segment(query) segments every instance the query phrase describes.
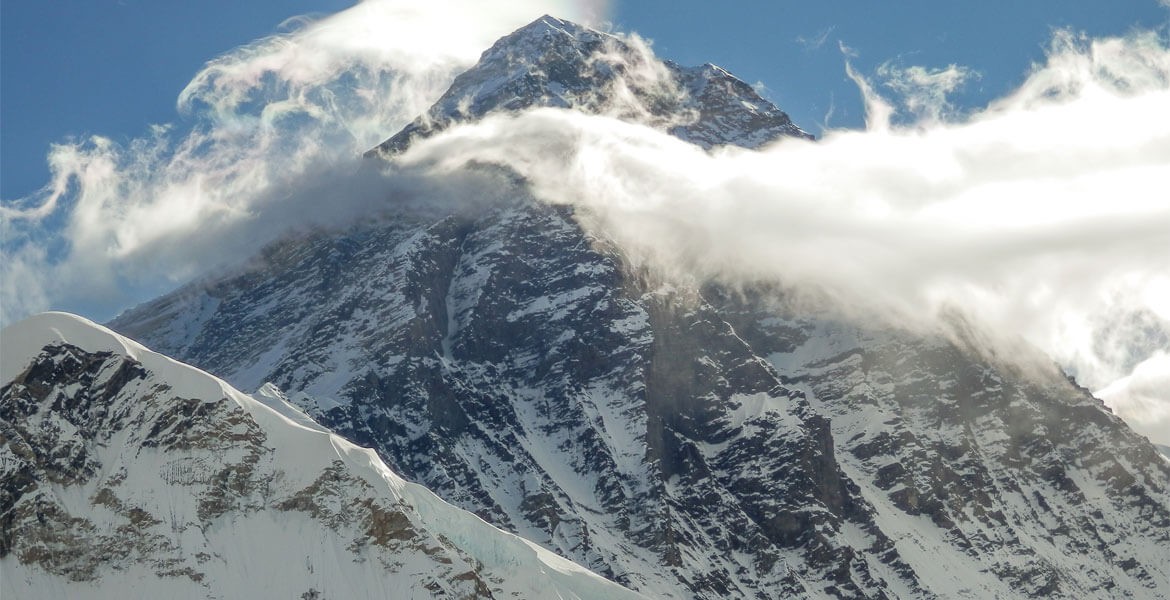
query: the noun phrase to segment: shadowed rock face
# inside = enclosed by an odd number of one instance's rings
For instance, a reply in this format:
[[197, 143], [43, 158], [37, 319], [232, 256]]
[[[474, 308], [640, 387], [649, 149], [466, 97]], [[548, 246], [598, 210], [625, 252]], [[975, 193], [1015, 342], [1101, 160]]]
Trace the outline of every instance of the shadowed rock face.
[[[1168, 595], [1170, 540], [1167, 536], [1170, 471], [1152, 447], [1059, 373], [1025, 374], [939, 338], [837, 322], [825, 312], [778, 309], [774, 294], [660, 284], [629, 266], [620, 252], [583, 232], [571, 209], [540, 204], [518, 183], [512, 202], [441, 217], [416, 217], [282, 242], [249, 271], [189, 287], [123, 314], [112, 327], [251, 390], [271, 380], [316, 418], [358, 443], [374, 447], [392, 467], [458, 505], [649, 595], [684, 598], [827, 596], [875, 598]], [[376, 149], [387, 156], [456, 121], [534, 106], [562, 106], [647, 121], [706, 148], [729, 143], [750, 147], [802, 132], [742, 83], [716, 67], [682, 69], [667, 62], [668, 86], [634, 80], [637, 106], [614, 105], [610, 91], [642, 54], [622, 40], [546, 17], [497, 42], [425, 116]]]
[[[842, 470], [862, 485], [862, 495], [881, 513], [905, 515], [930, 524], [927, 531], [946, 540], [949, 548], [930, 557], [942, 564], [969, 559], [1017, 593], [1033, 596], [1166, 596], [1164, 558], [1170, 538], [1169, 463], [1097, 400], [1053, 367], [1047, 367], [1038, 350], [1017, 348], [1011, 365], [943, 339], [874, 327], [860, 327], [794, 313], [747, 294], [730, 294], [708, 288], [707, 297], [782, 376], [786, 385], [804, 392], [816, 409], [830, 418]], [[893, 538], [923, 539], [904, 524], [882, 528]]]

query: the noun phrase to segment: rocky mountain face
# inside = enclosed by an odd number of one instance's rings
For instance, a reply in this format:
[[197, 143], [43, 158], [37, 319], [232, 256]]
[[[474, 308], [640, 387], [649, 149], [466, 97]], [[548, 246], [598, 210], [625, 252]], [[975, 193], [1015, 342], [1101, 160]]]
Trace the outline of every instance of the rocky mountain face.
[[[844, 321], [827, 311], [790, 308], [778, 292], [667, 283], [630, 264], [620, 250], [585, 233], [571, 208], [541, 203], [515, 180], [511, 199], [440, 214], [406, 214], [337, 232], [322, 232], [276, 243], [246, 269], [187, 287], [127, 312], [111, 328], [223, 378], [241, 390], [277, 390], [312, 417], [357, 444], [374, 448], [392, 469], [452, 503], [651, 598], [1170, 597], [1170, 464], [1091, 396], [1027, 350], [1006, 360], [976, 350], [958, 338]], [[546, 17], [497, 42], [428, 112], [371, 153], [390, 158], [418, 138], [493, 112], [547, 106], [605, 113], [655, 126], [706, 148], [732, 144], [750, 148], [805, 134], [745, 84], [712, 65], [691, 69], [656, 61], [639, 44]]]
[[443, 502], [422, 487], [404, 482], [371, 452], [342, 440], [291, 406], [270, 386], [252, 398], [203, 372], [154, 353], [99, 326], [64, 313], [48, 313], [4, 330], [4, 385], [0, 392], [0, 516], [0, 557], [3, 597], [218, 598], [265, 597], [313, 598], [374, 597], [498, 598], [509, 597], [635, 598], [640, 596]]
[[[454, 503], [632, 587], [674, 597], [794, 593], [803, 589], [794, 567], [842, 560], [815, 526], [856, 516], [865, 530], [864, 512], [851, 505], [832, 454], [827, 422], [809, 413], [805, 400], [782, 387], [773, 371], [709, 311], [627, 279], [616, 256], [594, 251], [568, 213], [528, 201], [466, 221], [455, 216], [417, 227], [401, 224], [286, 245], [269, 260], [264, 290], [240, 288], [230, 279], [218, 289], [164, 302], [179, 315], [193, 314], [189, 307], [208, 306], [206, 323], [174, 325], [176, 330], [208, 333], [155, 340], [246, 387], [272, 381], [313, 414], [353, 441], [378, 449], [393, 467]], [[217, 344], [215, 331], [234, 331], [245, 337], [235, 351]], [[760, 462], [759, 472], [743, 473], [747, 460]], [[328, 286], [314, 286], [326, 272], [336, 279]], [[773, 447], [766, 457], [751, 456], [761, 445]]]
[[943, 597], [1168, 597], [1167, 544], [1170, 540], [1170, 463], [1144, 438], [1134, 433], [1096, 398], [1061, 373], [1033, 348], [1012, 347], [1007, 357], [995, 357], [963, 340], [845, 323], [777, 307], [773, 295], [734, 294], [708, 287], [705, 295], [734, 328], [779, 372], [785, 385], [805, 393], [813, 406], [830, 420], [839, 463], [878, 512], [882, 530], [893, 539], [921, 583]]

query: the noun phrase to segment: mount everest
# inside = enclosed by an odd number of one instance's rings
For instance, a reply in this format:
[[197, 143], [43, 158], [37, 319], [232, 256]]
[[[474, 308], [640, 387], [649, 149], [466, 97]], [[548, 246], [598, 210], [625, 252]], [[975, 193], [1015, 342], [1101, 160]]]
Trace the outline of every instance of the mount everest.
[[[94, 325], [61, 314], [36, 317], [3, 333], [4, 589], [53, 596], [52, 589], [115, 595], [130, 582], [150, 581], [154, 592], [194, 596], [278, 593], [242, 575], [250, 571], [280, 573], [282, 595], [378, 596], [414, 586], [419, 595], [544, 597], [553, 588], [569, 597], [742, 598], [1168, 597], [1170, 591], [1170, 464], [1090, 395], [1033, 353], [1004, 360], [959, 339], [848, 320], [831, 311], [785, 302], [785, 290], [678, 284], [630, 262], [619, 247], [586, 232], [574, 208], [543, 203], [517, 178], [488, 164], [467, 168], [511, 192], [506, 197], [440, 214], [424, 211], [288, 238], [242, 268], [193, 284], [122, 314], [109, 328], [196, 368], [186, 367]], [[546, 16], [495, 43], [427, 113], [368, 154], [374, 166], [459, 123], [536, 107], [577, 110], [641, 122], [709, 150], [727, 145], [750, 148], [808, 135], [745, 84], [716, 66], [685, 68], [659, 60], [629, 41]]]

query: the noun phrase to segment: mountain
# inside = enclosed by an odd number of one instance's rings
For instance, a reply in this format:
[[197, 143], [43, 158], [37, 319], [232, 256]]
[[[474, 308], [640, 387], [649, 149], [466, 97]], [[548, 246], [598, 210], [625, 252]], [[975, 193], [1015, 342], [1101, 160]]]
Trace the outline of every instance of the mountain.
[[[811, 598], [1170, 597], [1170, 462], [1032, 348], [988, 346], [958, 317], [950, 333], [911, 331], [843, 318], [827, 308], [786, 301], [785, 291], [666, 283], [581, 227], [573, 208], [542, 203], [516, 178], [511, 184], [511, 198], [437, 214], [424, 211], [291, 238], [270, 247], [245, 268], [191, 285], [122, 314], [110, 327], [248, 390], [278, 388], [311, 417], [357, 444], [371, 447], [396, 472], [499, 527], [523, 536], [633, 590], [655, 598]], [[425, 114], [370, 153], [388, 161], [417, 139], [493, 112], [546, 105], [606, 114], [656, 127], [708, 149], [727, 144], [752, 148], [806, 135], [748, 86], [716, 67], [685, 68], [655, 60], [641, 44], [546, 17], [500, 40]]]
[[271, 386], [250, 397], [208, 374], [155, 353], [100, 326], [66, 313], [46, 313], [4, 329], [0, 402], [0, 516], [1, 595], [7, 598], [223, 598], [278, 597], [313, 599], [369, 597], [495, 598], [505, 597], [634, 598], [642, 597], [441, 501], [423, 487], [403, 481], [372, 452], [340, 439], [285, 402]]

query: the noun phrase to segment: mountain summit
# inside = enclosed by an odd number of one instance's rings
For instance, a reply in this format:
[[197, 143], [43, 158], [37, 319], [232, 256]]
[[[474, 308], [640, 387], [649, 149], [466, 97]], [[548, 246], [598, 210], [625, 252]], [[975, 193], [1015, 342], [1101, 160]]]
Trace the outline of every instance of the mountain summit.
[[514, 112], [535, 107], [568, 108], [627, 119], [666, 129], [676, 136], [706, 148], [731, 144], [752, 149], [786, 136], [812, 139], [811, 135], [794, 125], [786, 114], [760, 96], [750, 86], [719, 67], [710, 64], [688, 68], [655, 58], [643, 42], [611, 35], [546, 15], [495, 42], [472, 68], [458, 76], [444, 95], [423, 115], [367, 154], [393, 155], [406, 149], [414, 139], [429, 136], [455, 123], [475, 120], [495, 111]]

